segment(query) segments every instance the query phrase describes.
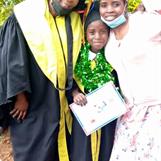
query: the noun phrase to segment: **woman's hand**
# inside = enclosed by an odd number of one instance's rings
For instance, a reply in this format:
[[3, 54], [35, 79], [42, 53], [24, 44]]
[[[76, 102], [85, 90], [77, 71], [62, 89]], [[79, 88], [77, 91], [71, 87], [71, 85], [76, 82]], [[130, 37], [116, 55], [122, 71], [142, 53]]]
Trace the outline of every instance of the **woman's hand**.
[[29, 103], [28, 102], [26, 94], [23, 92], [19, 94], [16, 96], [16, 99], [15, 104], [13, 110], [9, 113], [11, 114], [13, 118], [17, 118], [17, 120], [21, 120], [19, 119], [23, 120], [26, 116], [28, 108]]

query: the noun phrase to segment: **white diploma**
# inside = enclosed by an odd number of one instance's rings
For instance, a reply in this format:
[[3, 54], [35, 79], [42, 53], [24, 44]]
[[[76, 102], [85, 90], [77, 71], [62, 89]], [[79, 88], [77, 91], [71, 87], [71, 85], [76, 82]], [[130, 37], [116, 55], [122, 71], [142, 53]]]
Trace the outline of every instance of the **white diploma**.
[[87, 103], [85, 106], [81, 106], [74, 103], [71, 104], [70, 107], [75, 116], [80, 124], [84, 131], [87, 136], [104, 126], [112, 121], [116, 119], [125, 113], [126, 113], [127, 109], [124, 101], [112, 82], [108, 82], [103, 86], [99, 88], [88, 94], [87, 95]]

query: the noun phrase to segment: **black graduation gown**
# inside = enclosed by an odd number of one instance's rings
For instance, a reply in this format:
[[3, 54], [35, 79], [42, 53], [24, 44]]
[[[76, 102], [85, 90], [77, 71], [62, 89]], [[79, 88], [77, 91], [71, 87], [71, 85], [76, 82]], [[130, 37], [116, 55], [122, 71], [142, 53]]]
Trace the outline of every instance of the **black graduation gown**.
[[17, 121], [11, 117], [10, 122], [11, 138], [13, 146], [14, 160], [17, 161], [57, 161], [58, 159], [57, 139], [59, 128], [60, 109], [59, 94], [52, 84], [42, 72], [36, 62], [25, 40], [20, 28], [14, 15], [12, 15], [7, 21], [2, 28], [0, 34], [0, 105], [8, 104], [14, 101], [14, 97], [19, 93], [25, 91], [28, 93], [29, 99], [29, 107], [27, 116], [24, 121]]
[[[71, 161], [94, 161], [92, 160], [91, 143], [91, 136], [86, 136], [82, 128], [77, 120], [75, 116], [73, 116], [73, 122], [71, 138], [70, 155], [70, 157]], [[117, 121], [115, 120], [101, 128], [101, 135], [100, 148], [98, 161], [109, 161], [113, 145], [115, 131], [116, 123]], [[116, 87], [119, 87], [119, 83], [117, 77], [117, 73], [114, 71], [112, 74], [114, 75], [116, 79], [116, 84], [115, 82]], [[73, 89], [76, 88], [77, 88], [76, 82], [74, 80]], [[68, 98], [69, 103], [72, 103], [72, 95], [69, 100]], [[73, 92], [71, 91], [67, 94], [69, 95]]]
[[[91, 144], [91, 139], [90, 135], [88, 136], [86, 136], [80, 125], [75, 117], [73, 119], [73, 124], [72, 129], [73, 129], [71, 137], [71, 150], [70, 148], [71, 154], [70, 153], [71, 158], [71, 161], [92, 161]], [[101, 129], [101, 139], [99, 157], [99, 161], [109, 161], [113, 145], [115, 129], [116, 124], [116, 120], [113, 121], [105, 126]]]

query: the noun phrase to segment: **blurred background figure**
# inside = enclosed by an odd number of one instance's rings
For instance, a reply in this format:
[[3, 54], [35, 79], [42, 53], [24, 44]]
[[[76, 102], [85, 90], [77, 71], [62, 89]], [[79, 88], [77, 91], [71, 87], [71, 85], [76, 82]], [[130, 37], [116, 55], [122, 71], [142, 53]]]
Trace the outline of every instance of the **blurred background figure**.
[[146, 11], [144, 4], [141, 2], [138, 7], [137, 7], [135, 11], [138, 11], [142, 13]]
[[154, 1], [150, 0], [142, 0], [142, 2], [144, 5], [147, 12], [156, 13], [157, 14], [161, 14], [161, 0], [152, 0]]

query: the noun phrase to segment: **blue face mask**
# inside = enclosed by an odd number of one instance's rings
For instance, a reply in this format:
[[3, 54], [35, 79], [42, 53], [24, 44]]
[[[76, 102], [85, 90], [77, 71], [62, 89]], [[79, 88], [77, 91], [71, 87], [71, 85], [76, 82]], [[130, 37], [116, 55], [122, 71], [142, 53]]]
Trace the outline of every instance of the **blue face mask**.
[[101, 19], [107, 26], [108, 26], [113, 29], [114, 28], [115, 28], [126, 22], [126, 19], [123, 13], [122, 15], [121, 15], [115, 19], [111, 21], [109, 21], [105, 20], [102, 16]]

